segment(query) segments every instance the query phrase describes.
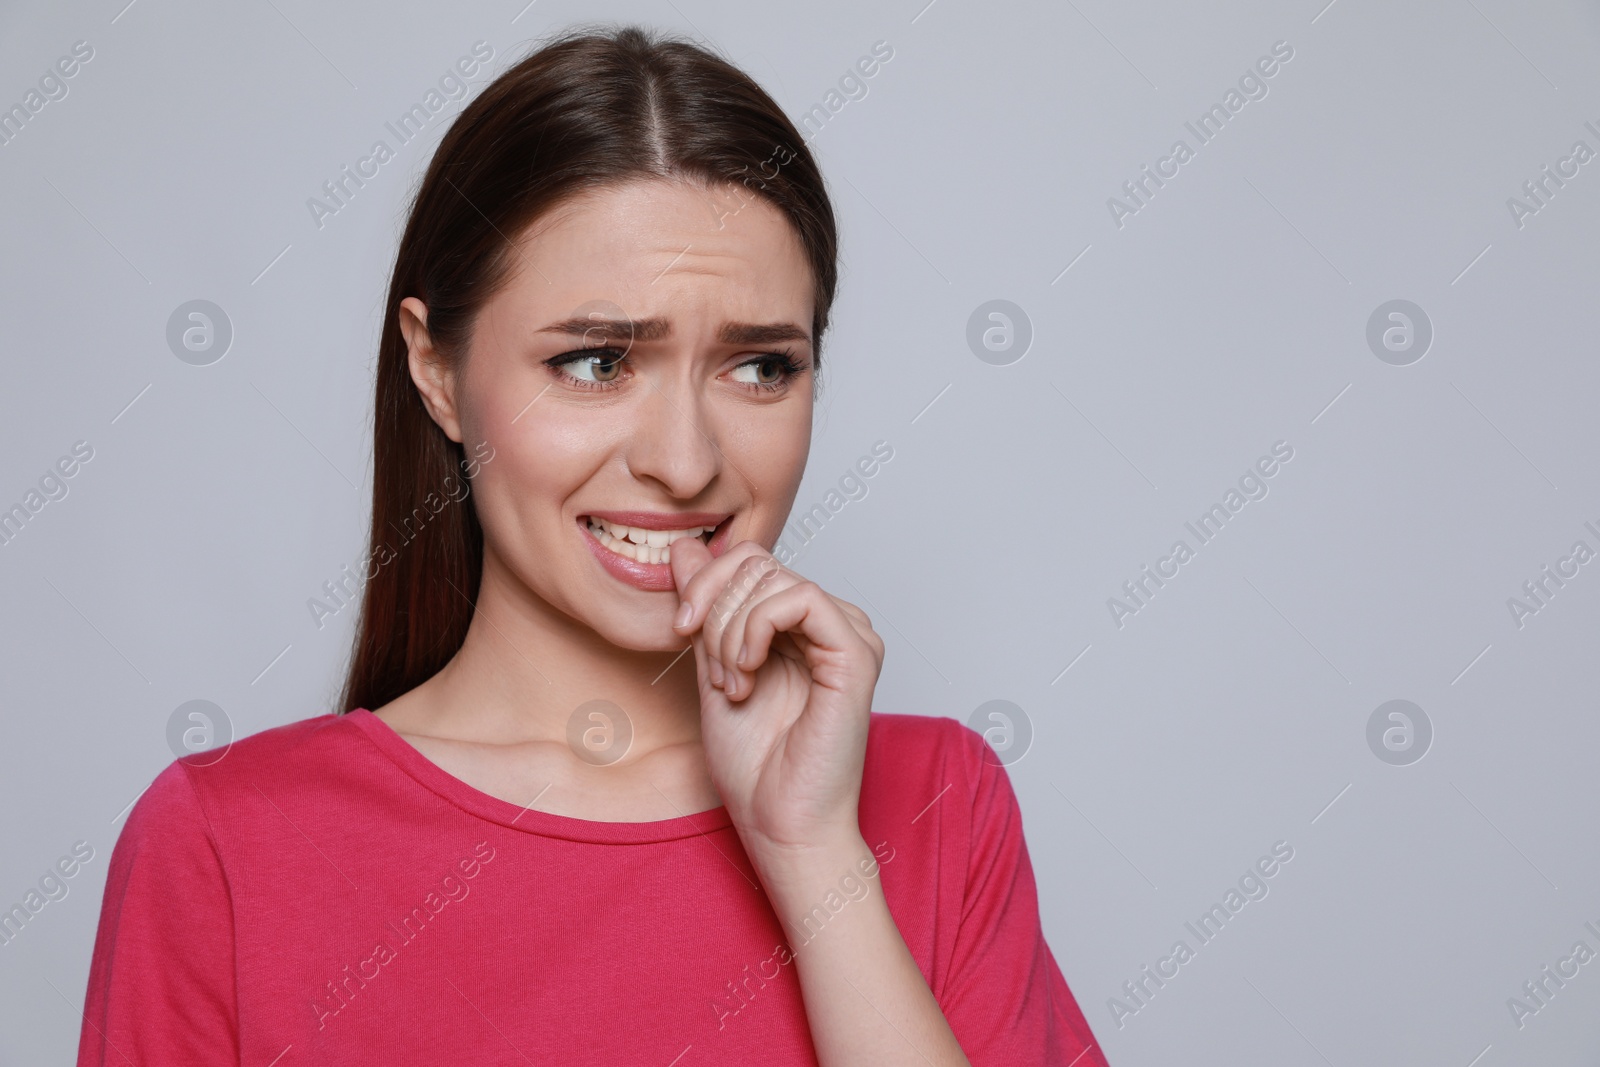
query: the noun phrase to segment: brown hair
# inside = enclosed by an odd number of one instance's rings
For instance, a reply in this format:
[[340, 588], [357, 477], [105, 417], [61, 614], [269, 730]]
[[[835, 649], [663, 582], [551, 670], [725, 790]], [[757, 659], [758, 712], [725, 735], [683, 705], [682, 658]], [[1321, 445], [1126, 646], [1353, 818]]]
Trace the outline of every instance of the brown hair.
[[[439, 357], [457, 363], [466, 355], [476, 313], [510, 277], [516, 251], [511, 241], [545, 212], [572, 195], [633, 180], [659, 178], [738, 184], [780, 209], [792, 224], [811, 265], [815, 289], [812, 341], [818, 356], [837, 282], [835, 219], [821, 174], [797, 129], [767, 93], [734, 65], [690, 41], [632, 26], [568, 30], [500, 75], [469, 104], [446, 132], [414, 197], [390, 281], [376, 370], [373, 502], [364, 591], [354, 650], [336, 712], [380, 707], [435, 675], [462, 646], [472, 616], [482, 570], [483, 532], [470, 501], [439, 500], [469, 467], [463, 444], [451, 441], [427, 412], [408, 370], [407, 348], [397, 320], [400, 301], [414, 295], [428, 307], [427, 330]], [[401, 539], [398, 553], [388, 545], [393, 533]]]

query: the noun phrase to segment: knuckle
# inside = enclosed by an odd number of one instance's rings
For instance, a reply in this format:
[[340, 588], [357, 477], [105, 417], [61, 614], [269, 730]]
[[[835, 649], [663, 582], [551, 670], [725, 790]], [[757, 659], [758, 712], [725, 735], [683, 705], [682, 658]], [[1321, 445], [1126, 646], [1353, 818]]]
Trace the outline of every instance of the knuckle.
[[740, 563], [735, 571], [734, 578], [730, 583], [744, 592], [752, 592], [767, 583], [782, 570], [771, 555], [750, 555]]
[[737, 608], [740, 599], [738, 590], [730, 588], [725, 588], [712, 603], [708, 621], [713, 617], [717, 618], [719, 622], [725, 623]]

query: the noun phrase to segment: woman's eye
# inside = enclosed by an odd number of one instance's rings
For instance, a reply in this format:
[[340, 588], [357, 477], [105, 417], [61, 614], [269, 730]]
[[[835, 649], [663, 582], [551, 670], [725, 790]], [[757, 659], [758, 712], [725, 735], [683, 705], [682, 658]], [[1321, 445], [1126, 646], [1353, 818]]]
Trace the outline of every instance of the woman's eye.
[[603, 353], [579, 356], [562, 364], [568, 373], [579, 380], [600, 383], [614, 381], [618, 377], [623, 360], [620, 354], [608, 351]]
[[772, 357], [762, 357], [740, 365], [734, 369], [735, 379], [748, 384], [770, 386], [783, 380], [785, 368], [779, 359]]

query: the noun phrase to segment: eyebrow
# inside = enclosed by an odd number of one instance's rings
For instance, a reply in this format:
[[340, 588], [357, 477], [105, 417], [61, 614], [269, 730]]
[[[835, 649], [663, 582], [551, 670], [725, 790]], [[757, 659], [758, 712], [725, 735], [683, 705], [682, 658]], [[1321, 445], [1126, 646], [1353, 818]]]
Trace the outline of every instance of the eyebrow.
[[[664, 319], [610, 319], [595, 318], [573, 318], [553, 323], [540, 329], [538, 333], [556, 333], [581, 337], [594, 336], [610, 341], [627, 341], [646, 342], [666, 339], [671, 333], [670, 323]], [[788, 341], [797, 341], [810, 345], [810, 335], [803, 329], [791, 323], [765, 323], [725, 322], [718, 330], [718, 341], [730, 344], [770, 344]]]

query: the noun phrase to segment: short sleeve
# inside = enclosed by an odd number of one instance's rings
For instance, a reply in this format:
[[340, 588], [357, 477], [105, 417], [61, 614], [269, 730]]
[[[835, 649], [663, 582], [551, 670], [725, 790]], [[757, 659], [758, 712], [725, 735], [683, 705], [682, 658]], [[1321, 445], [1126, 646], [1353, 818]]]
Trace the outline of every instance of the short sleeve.
[[1043, 936], [1034, 874], [1024, 839], [1020, 809], [1004, 767], [980, 734], [957, 722], [971, 806], [970, 845], [966, 859], [965, 893], [953, 957], [951, 976], [942, 1005], [946, 1018], [973, 1067], [1040, 1065], [1047, 1067], [1107, 1067], [1106, 1061]]
[[113, 1064], [238, 1064], [234, 929], [230, 890], [210, 827], [186, 766], [176, 761], [159, 774], [131, 810], [111, 856], [89, 976], [77, 1063], [79, 1067]]

